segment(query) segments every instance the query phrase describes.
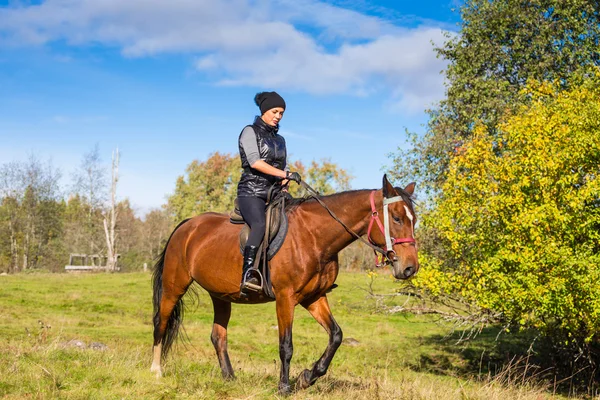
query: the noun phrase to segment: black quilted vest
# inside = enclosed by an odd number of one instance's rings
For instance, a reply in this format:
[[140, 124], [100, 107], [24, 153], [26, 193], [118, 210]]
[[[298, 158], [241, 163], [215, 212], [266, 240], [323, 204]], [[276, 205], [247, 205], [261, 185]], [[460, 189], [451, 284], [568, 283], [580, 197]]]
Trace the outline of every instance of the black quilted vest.
[[[257, 115], [254, 122], [251, 126], [255, 132], [260, 158], [270, 165], [282, 170], [286, 167], [286, 160], [287, 156], [285, 140], [282, 136], [278, 134], [278, 127], [272, 127], [267, 124]], [[268, 190], [274, 183], [279, 181], [279, 178], [263, 173], [255, 169], [251, 168], [241, 144], [241, 140], [238, 140], [240, 154], [243, 171], [238, 187], [237, 192], [238, 197], [258, 197], [266, 199]], [[282, 188], [277, 184], [275, 194]]]

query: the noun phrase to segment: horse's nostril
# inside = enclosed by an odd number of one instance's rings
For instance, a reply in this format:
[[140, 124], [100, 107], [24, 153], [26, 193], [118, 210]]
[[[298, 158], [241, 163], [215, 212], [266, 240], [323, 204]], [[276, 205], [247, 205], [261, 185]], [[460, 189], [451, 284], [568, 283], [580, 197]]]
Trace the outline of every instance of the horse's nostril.
[[407, 278], [413, 275], [415, 270], [415, 268], [411, 266], [407, 267], [406, 267], [404, 271], [404, 276]]

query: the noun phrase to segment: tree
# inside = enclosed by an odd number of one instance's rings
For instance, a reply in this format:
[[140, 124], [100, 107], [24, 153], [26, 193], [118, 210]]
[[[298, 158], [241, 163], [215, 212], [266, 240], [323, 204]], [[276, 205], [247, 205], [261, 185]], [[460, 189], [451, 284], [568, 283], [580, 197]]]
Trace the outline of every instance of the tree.
[[217, 152], [210, 155], [206, 161], [201, 162], [197, 160], [192, 161], [186, 168], [186, 176], [178, 176], [174, 194], [168, 198], [168, 207], [174, 215], [174, 219], [178, 221], [208, 211], [225, 212], [231, 209], [237, 194], [237, 186], [241, 173], [239, 158], [228, 154], [222, 154]]
[[[86, 205], [86, 218], [84, 224], [88, 250], [89, 255], [101, 252], [105, 240], [103, 228], [103, 222], [102, 211], [106, 197], [106, 190], [107, 186], [106, 177], [106, 170], [102, 165], [98, 143], [95, 147], [83, 156], [79, 169], [73, 176], [74, 183], [71, 191], [78, 196]], [[80, 248], [78, 252], [83, 252]]]
[[2, 226], [8, 227], [3, 235], [7, 240], [8, 244], [5, 248], [10, 248], [10, 253], [8, 263], [8, 272], [14, 272], [18, 271], [18, 238], [20, 230], [21, 221], [20, 214], [20, 202], [23, 192], [20, 176], [22, 175], [20, 171], [21, 167], [19, 163], [13, 162], [3, 165], [0, 171], [0, 194], [2, 198], [1, 216], [3, 222]]
[[[234, 201], [237, 196], [237, 185], [241, 176], [241, 170], [238, 156], [216, 152], [210, 155], [208, 159], [202, 162], [195, 160], [186, 167], [186, 176], [178, 177], [174, 194], [168, 198], [168, 208], [174, 216], [175, 222], [207, 211], [222, 212], [227, 212], [233, 208]], [[323, 194], [329, 194], [335, 191], [348, 189], [350, 185], [351, 175], [329, 160], [321, 160], [321, 162], [312, 161], [308, 169], [299, 161], [290, 163], [291, 170], [299, 172], [307, 182]], [[296, 183], [290, 183], [289, 190], [292, 195], [299, 196], [304, 194]]]
[[89, 205], [82, 197], [76, 194], [71, 194], [67, 200], [63, 218], [64, 230], [64, 240], [68, 253], [81, 253], [86, 251], [85, 249], [89, 248], [89, 239], [87, 222], [91, 207]]
[[54, 168], [50, 162], [45, 165], [32, 154], [26, 162], [19, 163], [15, 162], [3, 165], [0, 169], [0, 189], [1, 209], [0, 216], [6, 223], [7, 228], [4, 232], [10, 253], [8, 271], [13, 272], [37, 267], [41, 261], [52, 253], [54, 241], [62, 232], [62, 207], [59, 201], [61, 196], [58, 184], [60, 177], [60, 171]]
[[118, 148], [113, 152], [112, 160], [111, 175], [111, 179], [110, 202], [104, 217], [103, 223], [107, 247], [107, 260], [106, 271], [115, 271], [117, 263], [116, 240], [117, 239], [115, 230], [117, 223], [118, 215], [118, 211], [116, 198], [117, 192], [117, 185], [119, 177], [119, 151]]
[[[331, 194], [336, 192], [350, 189], [350, 182], [353, 177], [345, 170], [340, 167], [329, 159], [322, 159], [318, 162], [315, 160], [311, 161], [310, 165], [307, 169], [301, 161], [291, 162], [291, 170], [299, 172], [305, 182], [318, 192], [324, 195]], [[305, 196], [307, 193], [299, 186], [292, 182], [289, 187], [290, 194], [296, 197]]]
[[140, 251], [143, 246], [143, 235], [141, 231], [141, 226], [143, 222], [136, 214], [129, 200], [130, 199], [124, 199], [116, 205], [116, 213], [118, 216], [118, 222], [115, 229], [118, 233], [119, 252]]
[[[55, 271], [62, 270], [69, 253], [107, 254], [108, 269], [113, 270], [118, 248], [121, 257], [119, 263], [127, 270], [140, 269], [144, 263], [149, 263], [160, 254], [173, 228], [174, 222], [207, 211], [230, 211], [237, 193], [237, 186], [241, 173], [238, 157], [227, 154], [214, 153], [205, 161], [194, 161], [186, 168], [186, 175], [179, 177], [176, 190], [169, 200], [169, 205], [149, 212], [144, 218], [137, 217], [128, 200], [117, 201], [117, 191], [119, 156], [118, 150], [113, 155], [110, 200], [106, 202], [106, 189], [105, 170], [101, 164], [98, 146], [83, 156], [79, 170], [73, 175], [74, 181], [71, 192], [65, 200], [59, 186], [60, 172], [32, 156], [27, 162], [12, 162], [0, 166], [0, 272], [13, 272], [33, 268], [44, 268]], [[349, 187], [350, 175], [329, 160], [324, 160], [320, 163], [313, 161], [308, 169], [300, 162], [294, 162], [291, 169], [300, 171], [313, 186], [324, 194]], [[298, 190], [297, 184], [290, 184], [291, 191]]]
[[[462, 191], [472, 193], [472, 186], [489, 176], [487, 170], [460, 182], [452, 175], [458, 173], [456, 165], [463, 162], [466, 150], [473, 146], [474, 136], [485, 132], [489, 157], [503, 154], [504, 125], [513, 115], [524, 112], [522, 108], [537, 100], [534, 86], [526, 87], [528, 81], [553, 82], [553, 91], [566, 90], [578, 86], [583, 78], [594, 74], [594, 68], [600, 64], [598, 45], [600, 41], [600, 2], [593, 0], [533, 0], [529, 1], [507, 0], [466, 0], [461, 10], [462, 24], [458, 35], [449, 35], [445, 44], [435, 50], [449, 62], [446, 72], [446, 98], [428, 112], [430, 117], [424, 136], [411, 135], [412, 148], [399, 151], [392, 156], [394, 178], [418, 181], [421, 197], [419, 232], [420, 256], [425, 267], [416, 281], [432, 283], [426, 287], [435, 294], [440, 292], [464, 294], [465, 298], [491, 308], [499, 304], [474, 296], [473, 285], [481, 285], [488, 290], [490, 285], [505, 281], [499, 278], [501, 270], [491, 275], [486, 271], [481, 280], [475, 280], [474, 269], [483, 265], [477, 256], [487, 260], [491, 250], [476, 241], [468, 243], [454, 239], [450, 233], [452, 226], [458, 236], [461, 230], [487, 242], [497, 237], [496, 229], [502, 229], [506, 214], [484, 214], [484, 203], [488, 193], [480, 191], [479, 204], [471, 197], [469, 222], [449, 219], [441, 226], [442, 216], [450, 218], [448, 199], [455, 198]], [[507, 286], [497, 288], [497, 299], [513, 295]], [[503, 313], [509, 321], [521, 313], [515, 310]], [[488, 231], [477, 231], [479, 224], [488, 223]], [[495, 199], [494, 187], [485, 187]], [[536, 133], [539, 143], [547, 143]], [[453, 180], [454, 186], [448, 183], [449, 178]]]
[[162, 251], [171, 232], [174, 227], [166, 208], [154, 209], [147, 213], [141, 229], [143, 248], [144, 253], [147, 259], [151, 260], [157, 257]]
[[446, 254], [441, 258], [430, 253], [424, 255], [428, 265], [415, 282], [435, 295], [443, 293], [457, 294], [483, 308], [500, 313], [504, 321], [523, 327], [532, 327], [552, 336], [559, 344], [569, 343], [589, 356], [589, 345], [600, 341], [600, 204], [600, 71], [566, 91], [562, 81], [528, 85], [522, 94], [530, 99], [529, 105], [521, 106], [514, 115], [502, 120], [493, 131], [484, 124], [477, 124], [470, 139], [465, 141], [450, 160], [446, 179], [436, 207], [423, 215], [424, 223], [434, 228]]
[[430, 111], [430, 118], [426, 134], [422, 138], [412, 134], [413, 148], [407, 151], [399, 150], [393, 159], [395, 173], [404, 180], [408, 177], [419, 182], [421, 189], [435, 197], [444, 183], [448, 164], [456, 149], [472, 136], [476, 123], [483, 124], [491, 135], [495, 134], [498, 122], [505, 114], [517, 109], [521, 103], [530, 99], [518, 95], [528, 80], [560, 82], [561, 86], [568, 87], [591, 67], [600, 65], [598, 46], [600, 42], [600, 2], [593, 0], [533, 0], [529, 1], [511, 0], [466, 0], [461, 10], [462, 24], [459, 35], [450, 34], [444, 46], [436, 49], [439, 55], [449, 62], [446, 72], [447, 89], [446, 98], [435, 108]]

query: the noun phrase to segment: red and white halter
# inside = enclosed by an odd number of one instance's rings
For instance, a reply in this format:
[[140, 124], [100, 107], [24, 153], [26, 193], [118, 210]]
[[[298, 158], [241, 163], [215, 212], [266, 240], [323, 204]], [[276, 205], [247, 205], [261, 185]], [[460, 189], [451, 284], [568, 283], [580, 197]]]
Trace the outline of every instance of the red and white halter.
[[[388, 207], [389, 205], [400, 201], [404, 201], [401, 196], [397, 196], [383, 199], [383, 206], [384, 222], [382, 224], [379, 218], [379, 214], [376, 208], [374, 199], [375, 191], [372, 191], [370, 195], [371, 210], [372, 212], [368, 228], [367, 237], [370, 243], [375, 244], [371, 238], [371, 232], [374, 222], [376, 222], [385, 238], [385, 244], [384, 249], [386, 253], [386, 257], [391, 261], [390, 254], [391, 252], [394, 259], [396, 254], [393, 248], [394, 245], [404, 243], [416, 243], [414, 236], [414, 217], [406, 203], [404, 206], [406, 214], [411, 222], [411, 237], [405, 238], [395, 238], [391, 237], [390, 232], [389, 214]], [[380, 263], [378, 255], [376, 262], [376, 266], [379, 267], [383, 265], [383, 259]]]

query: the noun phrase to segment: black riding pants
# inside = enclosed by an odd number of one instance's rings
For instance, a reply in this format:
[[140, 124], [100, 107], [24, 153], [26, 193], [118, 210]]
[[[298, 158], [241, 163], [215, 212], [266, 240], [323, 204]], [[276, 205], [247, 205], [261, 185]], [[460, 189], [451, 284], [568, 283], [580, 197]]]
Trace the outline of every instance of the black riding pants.
[[256, 197], [238, 197], [238, 204], [241, 214], [245, 221], [250, 226], [250, 231], [246, 245], [246, 246], [250, 246], [250, 245], [258, 247], [264, 238], [266, 227], [266, 200]]

